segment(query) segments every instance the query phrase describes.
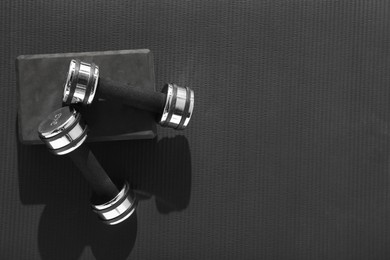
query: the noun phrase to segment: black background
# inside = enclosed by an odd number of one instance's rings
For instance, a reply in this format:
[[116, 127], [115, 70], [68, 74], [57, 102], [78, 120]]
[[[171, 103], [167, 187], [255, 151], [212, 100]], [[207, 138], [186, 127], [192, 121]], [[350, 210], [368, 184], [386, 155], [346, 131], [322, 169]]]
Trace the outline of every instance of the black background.
[[[0, 243], [0, 259], [126, 259], [388, 259], [390, 255], [390, 196], [389, 189], [390, 101], [390, 1], [382, 1], [152, 1], [7, 1], [0, 2]], [[159, 128], [159, 139], [93, 144], [92, 148], [108, 172], [116, 177], [128, 179], [146, 195], [139, 205], [136, 217], [118, 227], [104, 227], [88, 209], [89, 189], [75, 168], [66, 159], [52, 156], [43, 147], [19, 145], [16, 137], [17, 105], [14, 59], [21, 54], [55, 53], [150, 48], [155, 58], [156, 88], [160, 90], [164, 82], [171, 81], [192, 87], [195, 92], [195, 111], [189, 126], [182, 132]]]

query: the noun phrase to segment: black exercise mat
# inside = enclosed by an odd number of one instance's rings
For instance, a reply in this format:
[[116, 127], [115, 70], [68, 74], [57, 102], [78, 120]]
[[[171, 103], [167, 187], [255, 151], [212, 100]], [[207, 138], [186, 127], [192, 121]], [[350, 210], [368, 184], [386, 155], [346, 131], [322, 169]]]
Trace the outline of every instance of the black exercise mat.
[[[121, 0], [111, 1], [36, 1], [4, 0], [0, 2], [0, 214], [0, 259], [190, 259], [341, 260], [386, 260], [390, 258], [390, 116], [390, 2], [381, 0], [292, 0], [244, 1], [220, 0], [208, 1], [158, 0], [136, 1]], [[71, 162], [49, 154], [45, 147], [39, 145], [21, 146], [16, 137], [16, 89], [14, 61], [18, 55], [28, 53], [56, 53], [148, 48], [154, 55], [157, 92], [166, 81], [193, 88], [196, 97], [193, 116], [186, 130], [179, 132], [158, 127], [158, 139], [94, 143], [88, 144], [108, 173], [129, 180], [133, 187], [147, 192], [149, 196], [140, 201], [136, 216], [119, 227], [104, 227], [89, 210], [89, 189]]]

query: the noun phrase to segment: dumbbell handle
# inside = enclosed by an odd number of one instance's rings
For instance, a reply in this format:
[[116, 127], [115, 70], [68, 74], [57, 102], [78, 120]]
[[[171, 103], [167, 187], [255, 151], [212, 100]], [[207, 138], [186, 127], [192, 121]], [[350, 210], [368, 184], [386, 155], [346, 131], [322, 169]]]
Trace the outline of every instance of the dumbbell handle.
[[84, 144], [83, 144], [72, 152], [67, 154], [81, 172], [85, 179], [90, 184], [93, 191], [98, 197], [106, 201], [114, 198], [118, 193], [118, 189], [107, 174], [88, 147]]
[[86, 145], [84, 143], [68, 155], [80, 171], [88, 183], [90, 184], [93, 191], [92, 202], [92, 208], [94, 212], [98, 214], [101, 220], [105, 223], [110, 225], [114, 225], [122, 222], [130, 216], [134, 212], [136, 203], [127, 183], [120, 192], [117, 187], [112, 181], [100, 164], [94, 155]]
[[82, 119], [80, 114], [74, 108], [68, 107], [63, 107], [50, 113], [46, 119], [42, 121], [38, 127], [38, 133], [40, 138], [46, 145], [51, 152], [57, 155], [64, 155], [70, 157], [92, 188], [93, 192], [92, 201], [92, 209], [100, 218], [105, 224], [114, 225], [120, 223], [129, 217], [135, 211], [136, 205], [136, 199], [127, 182], [125, 182], [120, 192], [89, 149], [84, 143], [87, 137], [88, 127]]
[[98, 83], [97, 90], [95, 98], [101, 98], [110, 100], [114, 100], [119, 102], [142, 110], [146, 110], [160, 115], [163, 111], [165, 105], [166, 99], [166, 94], [145, 89], [141, 88], [137, 86], [130, 86], [125, 84], [101, 77], [100, 76]]
[[160, 115], [159, 122], [161, 126], [177, 129], [185, 129], [190, 120], [194, 106], [194, 91], [187, 87], [181, 87], [175, 84], [170, 83], [165, 85], [160, 93], [135, 86], [128, 86], [128, 85], [99, 77], [99, 67], [93, 63], [86, 63], [79, 60], [71, 60], [64, 88], [63, 98], [63, 102], [67, 105], [78, 103], [86, 105], [90, 104], [94, 101], [96, 96], [101, 98], [119, 102], [136, 108], [153, 112]]

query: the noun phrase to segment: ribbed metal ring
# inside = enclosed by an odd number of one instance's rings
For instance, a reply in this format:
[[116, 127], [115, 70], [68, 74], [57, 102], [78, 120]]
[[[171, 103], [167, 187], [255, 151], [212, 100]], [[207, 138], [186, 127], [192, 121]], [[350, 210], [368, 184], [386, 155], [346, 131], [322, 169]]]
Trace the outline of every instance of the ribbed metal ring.
[[77, 103], [82, 103], [86, 105], [91, 104], [94, 98], [96, 91], [98, 83], [99, 75], [99, 68], [96, 64], [92, 63], [81, 62], [80, 60], [71, 60], [68, 72], [66, 81], [64, 87], [63, 97], [63, 101], [66, 105]]
[[116, 197], [109, 201], [105, 203], [98, 205], [92, 204], [92, 208], [94, 212], [98, 214], [99, 218], [106, 224], [111, 225], [119, 224], [125, 220], [133, 214], [135, 210], [137, 202], [135, 196], [129, 187], [129, 183], [125, 182], [123, 187]]
[[185, 129], [189, 122], [191, 118], [194, 106], [194, 91], [187, 87], [185, 88], [170, 83], [165, 85], [162, 92], [167, 94], [166, 101], [162, 115], [159, 124], [164, 127], [168, 127], [180, 130]]
[[40, 138], [47, 146], [52, 153], [59, 155], [61, 155], [69, 153], [76, 149], [84, 142], [87, 137], [87, 132], [88, 128], [82, 119], [80, 114], [74, 109], [69, 107], [63, 107], [51, 113], [46, 119], [42, 121], [38, 128], [38, 133]]

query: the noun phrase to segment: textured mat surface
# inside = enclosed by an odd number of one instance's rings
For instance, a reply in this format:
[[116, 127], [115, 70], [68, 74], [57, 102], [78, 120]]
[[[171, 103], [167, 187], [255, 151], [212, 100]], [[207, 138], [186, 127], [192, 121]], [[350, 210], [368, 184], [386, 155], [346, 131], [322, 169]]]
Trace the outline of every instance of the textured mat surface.
[[[22, 1], [0, 1], [0, 204], [0, 259], [293, 259], [390, 259], [390, 174], [390, 90], [390, 2], [378, 0], [312, 1], [301, 0], [289, 1]], [[98, 223], [88, 207], [89, 189], [69, 161], [48, 154], [41, 146], [21, 146], [16, 139], [16, 89], [14, 59], [21, 54], [57, 53], [129, 49], [149, 48], [154, 54], [157, 91], [167, 80], [192, 87], [196, 93], [193, 119], [184, 133], [159, 128], [159, 139], [118, 142], [92, 143], [91, 148], [111, 176], [128, 178], [134, 187], [144, 192], [144, 199], [140, 202], [136, 217], [122, 226], [106, 228]]]

